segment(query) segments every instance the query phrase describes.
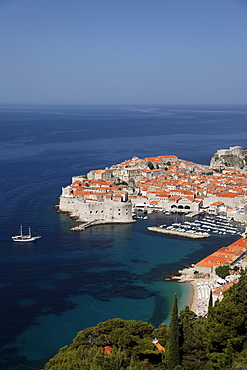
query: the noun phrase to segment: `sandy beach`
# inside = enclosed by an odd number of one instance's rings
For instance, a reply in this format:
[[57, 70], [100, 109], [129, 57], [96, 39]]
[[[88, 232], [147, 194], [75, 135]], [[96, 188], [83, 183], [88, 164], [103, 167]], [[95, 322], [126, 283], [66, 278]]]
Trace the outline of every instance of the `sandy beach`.
[[238, 278], [238, 274], [231, 277], [232, 282], [226, 282], [222, 285], [218, 283], [219, 277], [214, 274], [203, 276], [195, 276], [195, 270], [192, 266], [191, 268], [186, 268], [182, 270], [179, 270], [179, 276], [173, 276], [172, 279], [182, 283], [189, 283], [192, 287], [192, 293], [189, 299], [188, 305], [191, 310], [196, 313], [197, 316], [206, 316], [208, 311], [209, 300], [211, 291], [213, 292], [213, 300], [220, 299], [224, 296], [221, 295], [214, 297], [214, 293], [220, 290], [225, 291], [235, 280], [236, 282]]
[[197, 304], [198, 298], [197, 288], [197, 284], [196, 280], [191, 278], [192, 277], [186, 277], [183, 275], [179, 276], [173, 277], [174, 280], [176, 280], [181, 283], [188, 283], [191, 285], [192, 289], [192, 294], [191, 292], [188, 302], [189, 309], [195, 312]]
[[186, 268], [179, 271], [180, 276], [174, 276], [172, 279], [182, 283], [189, 283], [192, 288], [192, 293], [189, 299], [188, 305], [191, 311], [195, 312], [199, 316], [203, 316], [207, 315], [210, 291], [214, 289], [213, 282], [212, 284], [212, 279], [203, 277], [199, 278], [194, 276], [194, 268]]
[[191, 274], [190, 269], [179, 270], [180, 275], [172, 277], [172, 280], [175, 280], [181, 283], [188, 283], [190, 284], [192, 288], [192, 292], [190, 296], [188, 301], [188, 305], [191, 310], [195, 312], [198, 300], [197, 283], [197, 279], [193, 278]]
[[192, 310], [194, 313], [196, 310], [197, 303], [198, 299], [197, 288], [196, 282], [192, 280], [192, 281], [189, 282], [192, 287], [192, 294], [190, 298], [190, 300], [188, 305], [191, 311]]

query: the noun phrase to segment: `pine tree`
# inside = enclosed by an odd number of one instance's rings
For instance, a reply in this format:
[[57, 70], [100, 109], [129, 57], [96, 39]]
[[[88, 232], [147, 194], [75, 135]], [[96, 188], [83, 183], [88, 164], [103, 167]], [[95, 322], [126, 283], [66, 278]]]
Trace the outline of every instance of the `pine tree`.
[[213, 297], [212, 290], [210, 290], [209, 304], [209, 307], [212, 307], [213, 305]]
[[176, 366], [180, 365], [179, 343], [179, 328], [178, 309], [177, 296], [175, 293], [174, 298], [174, 300], [172, 309], [171, 320], [170, 318], [169, 335], [167, 353], [167, 365], [169, 370], [173, 370]]
[[208, 319], [212, 318], [213, 312], [213, 294], [211, 289], [210, 293], [208, 307], [208, 312], [207, 317]]

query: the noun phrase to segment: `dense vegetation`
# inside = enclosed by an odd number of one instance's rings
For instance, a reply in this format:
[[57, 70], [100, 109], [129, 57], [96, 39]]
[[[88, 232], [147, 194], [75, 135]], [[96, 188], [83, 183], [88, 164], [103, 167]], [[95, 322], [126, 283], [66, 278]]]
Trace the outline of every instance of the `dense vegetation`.
[[[217, 301], [214, 307], [210, 304], [207, 318], [198, 317], [187, 307], [178, 314], [177, 305], [177, 299], [175, 295], [170, 324], [169, 327], [163, 324], [157, 330], [149, 323], [134, 320], [126, 321], [116, 318], [79, 332], [71, 345], [63, 347], [56, 356], [45, 365], [45, 370], [75, 370], [79, 369], [96, 370], [147, 370], [151, 369], [188, 370], [224, 370], [228, 369], [235, 370], [242, 370], [247, 369], [247, 279], [246, 273], [242, 272], [239, 282], [233, 285], [226, 293], [222, 301]], [[165, 350], [159, 350], [152, 341], [155, 337]]]
[[234, 266], [234, 268], [230, 268], [230, 266], [228, 265], [221, 265], [223, 266], [218, 266], [215, 270], [216, 274], [223, 279], [225, 279], [230, 273], [230, 271], [238, 271], [239, 269], [239, 267], [238, 266]]
[[228, 265], [220, 265], [222, 266], [218, 266], [215, 270], [216, 274], [223, 279], [225, 279], [225, 277], [229, 275], [230, 270], [230, 266]]

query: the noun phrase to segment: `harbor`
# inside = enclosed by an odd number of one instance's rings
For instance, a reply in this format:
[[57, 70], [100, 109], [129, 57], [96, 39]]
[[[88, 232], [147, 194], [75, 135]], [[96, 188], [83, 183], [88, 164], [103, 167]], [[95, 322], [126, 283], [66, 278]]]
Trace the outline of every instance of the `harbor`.
[[188, 221], [180, 217], [179, 223], [176, 216], [174, 218], [173, 223], [163, 224], [146, 228], [150, 231], [171, 235], [182, 237], [186, 237], [194, 239], [202, 238], [206, 238], [215, 235], [237, 235], [241, 236], [244, 231], [244, 227], [240, 224], [233, 221], [222, 216], [203, 215], [192, 221]]

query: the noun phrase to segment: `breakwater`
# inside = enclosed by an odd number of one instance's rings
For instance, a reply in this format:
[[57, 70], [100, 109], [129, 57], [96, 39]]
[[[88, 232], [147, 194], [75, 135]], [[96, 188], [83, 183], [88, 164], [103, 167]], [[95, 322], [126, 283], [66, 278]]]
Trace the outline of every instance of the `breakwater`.
[[105, 224], [104, 220], [96, 220], [88, 222], [81, 224], [80, 224], [72, 228], [71, 227], [71, 231], [82, 231], [89, 227], [96, 225]]
[[164, 234], [172, 235], [176, 236], [189, 238], [194, 239], [198, 239], [207, 238], [211, 235], [207, 233], [200, 233], [184, 231], [174, 230], [169, 229], [160, 227], [147, 227], [147, 230]]

